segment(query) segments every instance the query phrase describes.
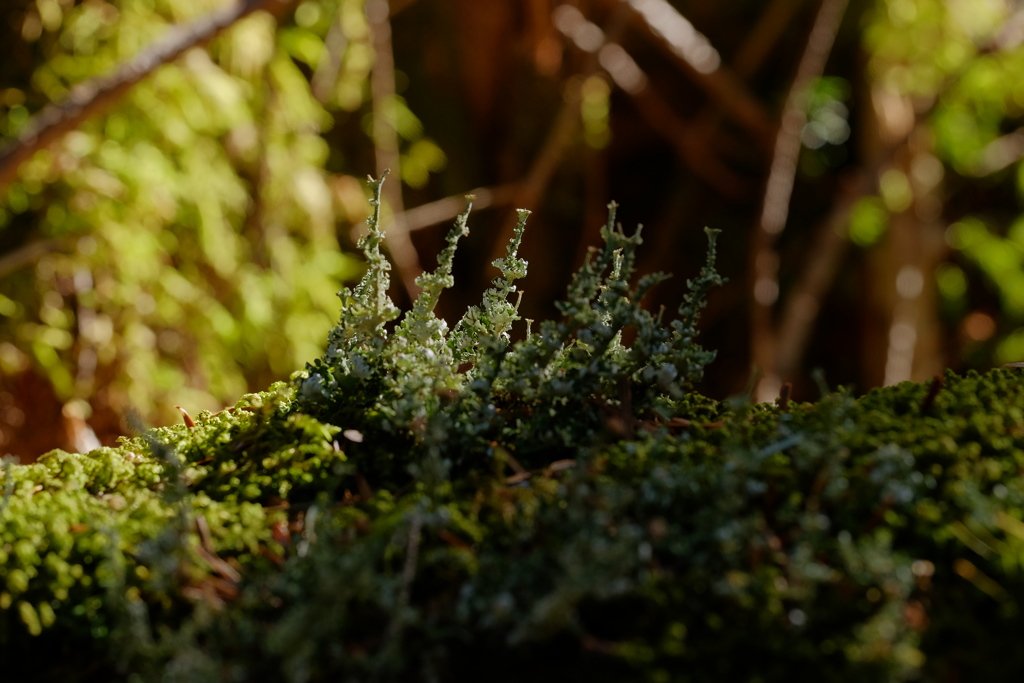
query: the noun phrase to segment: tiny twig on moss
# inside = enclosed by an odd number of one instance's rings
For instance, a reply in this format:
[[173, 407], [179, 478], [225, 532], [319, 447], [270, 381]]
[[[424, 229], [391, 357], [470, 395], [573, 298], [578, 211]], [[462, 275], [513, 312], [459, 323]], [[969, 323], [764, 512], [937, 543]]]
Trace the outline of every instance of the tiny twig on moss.
[[777, 399], [777, 404], [780, 410], [784, 412], [788, 410], [790, 400], [792, 391], [792, 382], [784, 382], [781, 387], [779, 396]]
[[186, 410], [180, 406], [176, 405], [175, 407], [181, 414], [183, 418], [184, 424], [189, 428], [193, 428], [196, 426], [194, 421]]
[[929, 385], [928, 391], [921, 404], [920, 413], [927, 413], [933, 406], [938, 395], [944, 387], [945, 382], [941, 375], [936, 375]]

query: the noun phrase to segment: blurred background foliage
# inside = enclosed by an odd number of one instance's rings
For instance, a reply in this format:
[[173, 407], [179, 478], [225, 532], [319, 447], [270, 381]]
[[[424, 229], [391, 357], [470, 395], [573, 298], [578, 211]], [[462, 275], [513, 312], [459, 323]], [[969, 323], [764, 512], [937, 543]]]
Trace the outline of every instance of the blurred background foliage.
[[[769, 401], [790, 381], [796, 398], [815, 398], [810, 370], [821, 366], [830, 382], [869, 387], [1024, 358], [1024, 3], [1007, 0], [734, 0], [720, 3], [671, 0], [248, 0], [269, 9], [245, 16], [210, 41], [155, 69], [125, 95], [19, 165], [0, 191], [0, 449], [29, 459], [52, 447], [80, 449], [115, 440], [131, 410], [155, 425], [178, 419], [174, 406], [213, 410], [283, 377], [319, 354], [339, 308], [334, 292], [361, 272], [353, 244], [368, 209], [364, 177], [391, 168], [386, 197], [397, 301], [408, 305], [419, 269], [430, 266], [466, 193], [475, 192], [477, 209], [456, 263], [456, 287], [440, 304], [450, 320], [477, 300], [514, 225], [514, 207], [534, 209], [521, 254], [530, 262], [523, 316], [544, 319], [594, 241], [609, 199], [618, 200], [624, 225], [646, 224], [640, 271], [669, 270], [678, 276], [650, 295], [650, 305], [674, 307], [704, 257], [704, 225], [722, 229], [720, 270], [732, 281], [711, 299], [703, 342], [721, 352], [702, 389], [715, 398], [747, 390]], [[174, 27], [202, 25], [226, 0], [12, 0], [0, 6], [0, 136], [11, 149], [28, 146], [32, 118], [79, 87], [130, 63], [148, 71], [145, 55]]]

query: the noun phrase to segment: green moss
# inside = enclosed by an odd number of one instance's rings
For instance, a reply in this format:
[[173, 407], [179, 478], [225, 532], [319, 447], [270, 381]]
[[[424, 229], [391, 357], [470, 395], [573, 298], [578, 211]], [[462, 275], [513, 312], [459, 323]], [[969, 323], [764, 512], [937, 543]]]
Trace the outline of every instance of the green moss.
[[945, 680], [952, 676], [1006, 680], [1024, 671], [1017, 640], [1024, 624], [1024, 390], [1018, 370], [945, 376], [941, 391], [908, 383], [855, 398], [843, 391], [785, 409], [712, 401], [692, 391], [711, 355], [692, 341], [704, 294], [715, 283], [713, 252], [673, 323], [648, 314], [637, 304], [659, 275], [630, 284], [638, 235], [626, 236], [614, 223], [614, 206], [603, 239], [570, 286], [558, 320], [545, 322], [513, 344], [508, 333], [517, 320], [514, 284], [527, 266], [516, 254], [526, 215], [483, 302], [451, 329], [432, 312], [442, 290], [451, 284], [451, 262], [469, 212], [459, 218], [435, 272], [422, 277], [423, 296], [396, 325], [375, 216], [364, 244], [370, 269], [358, 288], [342, 292], [343, 312], [324, 355], [284, 385], [243, 397], [235, 408], [85, 454], [49, 453], [33, 465], [5, 465], [0, 509], [0, 648], [16, 674], [36, 680], [500, 680], [783, 681], [798, 675], [825, 681]]

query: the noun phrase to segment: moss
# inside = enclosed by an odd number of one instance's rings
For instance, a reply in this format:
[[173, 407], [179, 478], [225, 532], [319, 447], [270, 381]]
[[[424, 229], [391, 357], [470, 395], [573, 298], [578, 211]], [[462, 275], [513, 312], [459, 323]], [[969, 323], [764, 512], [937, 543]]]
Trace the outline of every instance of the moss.
[[456, 241], [465, 234], [468, 210], [457, 222], [436, 272], [422, 277], [423, 296], [396, 326], [375, 218], [365, 245], [370, 268], [359, 287], [342, 293], [343, 313], [324, 355], [287, 383], [242, 398], [234, 408], [85, 454], [49, 453], [33, 465], [5, 464], [0, 519], [0, 647], [14, 674], [30, 680], [519, 680], [782, 681], [799, 674], [825, 681], [1020, 677], [1024, 662], [1017, 645], [1024, 594], [1024, 392], [1018, 370], [944, 376], [941, 385], [901, 384], [856, 398], [841, 390], [813, 404], [777, 406], [717, 402], [692, 392], [693, 383], [713, 356], [693, 343], [703, 295], [719, 281], [710, 258], [674, 322], [664, 323], [637, 304], [659, 275], [630, 284], [638, 235], [626, 236], [610, 217], [597, 249], [570, 286], [560, 319], [544, 323], [513, 344], [508, 333], [517, 320], [514, 282], [527, 267], [515, 254], [522, 225], [485, 300], [450, 330], [431, 310], [449, 278]]

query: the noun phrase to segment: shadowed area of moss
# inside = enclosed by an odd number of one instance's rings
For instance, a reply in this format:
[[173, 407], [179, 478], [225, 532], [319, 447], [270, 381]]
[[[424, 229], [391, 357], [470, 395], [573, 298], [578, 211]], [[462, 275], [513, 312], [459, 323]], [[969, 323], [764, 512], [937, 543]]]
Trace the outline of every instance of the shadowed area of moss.
[[857, 399], [842, 390], [811, 404], [775, 406], [713, 401], [691, 391], [710, 355], [693, 342], [704, 293], [718, 281], [711, 256], [675, 321], [665, 324], [638, 304], [658, 275], [629, 284], [638, 235], [626, 236], [614, 223], [614, 208], [603, 238], [558, 307], [563, 315], [512, 343], [508, 333], [517, 316], [512, 294], [527, 265], [516, 256], [525, 215], [491, 290], [451, 331], [431, 310], [451, 280], [451, 262], [469, 212], [460, 217], [435, 272], [420, 279], [424, 295], [396, 325], [375, 216], [364, 245], [370, 269], [358, 287], [341, 293], [344, 308], [325, 355], [284, 385], [243, 397], [235, 408], [82, 455], [53, 452], [29, 466], [5, 465], [0, 513], [0, 650], [17, 674], [36, 680], [310, 681], [337, 680], [517, 680], [784, 681], [798, 675], [826, 681], [950, 680], [950, 676], [1008, 680], [1024, 672], [1019, 640], [1024, 583], [1024, 374], [1003, 370], [881, 389]]

